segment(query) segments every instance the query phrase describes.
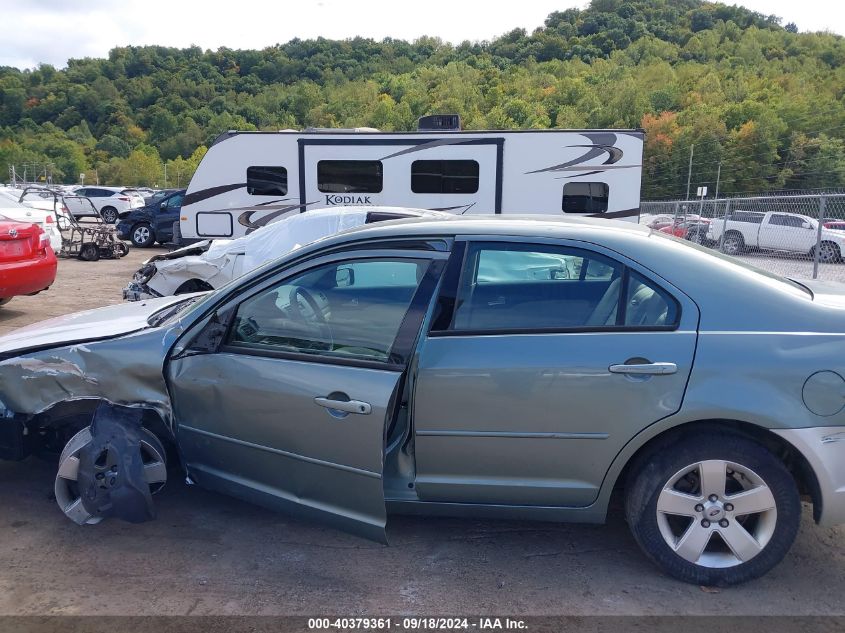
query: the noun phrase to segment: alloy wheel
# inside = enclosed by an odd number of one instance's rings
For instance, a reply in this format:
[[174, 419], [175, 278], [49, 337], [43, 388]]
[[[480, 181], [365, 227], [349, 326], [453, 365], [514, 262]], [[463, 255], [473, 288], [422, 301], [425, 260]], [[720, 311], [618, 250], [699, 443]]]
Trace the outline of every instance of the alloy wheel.
[[[80, 525], [92, 525], [101, 521], [101, 517], [92, 514], [86, 510], [82, 502], [77, 482], [80, 462], [79, 454], [92, 440], [90, 427], [86, 427], [73, 436], [62, 452], [54, 485], [55, 498], [60, 508], [68, 518]], [[163, 448], [156, 437], [144, 429], [145, 437], [141, 441], [141, 455], [144, 466], [145, 478], [153, 495], [165, 485], [167, 478], [166, 460]]]
[[721, 460], [706, 460], [691, 465], [675, 473], [664, 486], [657, 499], [657, 523], [663, 539], [676, 554], [689, 562], [709, 568], [723, 568], [739, 565], [757, 556], [771, 540], [777, 523], [777, 511], [774, 496], [768, 485], [752, 470], [739, 464]]

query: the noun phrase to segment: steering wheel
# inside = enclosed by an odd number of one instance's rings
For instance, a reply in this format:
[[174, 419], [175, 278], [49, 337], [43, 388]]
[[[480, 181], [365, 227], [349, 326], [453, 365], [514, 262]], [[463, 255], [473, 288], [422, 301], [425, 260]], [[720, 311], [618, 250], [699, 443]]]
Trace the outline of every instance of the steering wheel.
[[[294, 286], [289, 294], [292, 316], [312, 329], [316, 326], [316, 334], [325, 341], [312, 341], [312, 348], [319, 351], [331, 351], [334, 347], [333, 334], [320, 303], [308, 289], [298, 286]], [[303, 302], [308, 308], [304, 310]]]
[[304, 301], [308, 308], [313, 314], [313, 319], [322, 324], [326, 324], [325, 316], [318, 302], [308, 289], [300, 286], [294, 286], [290, 293], [290, 305], [296, 317], [300, 320], [307, 322], [312, 319], [312, 315], [303, 310], [303, 306], [300, 300]]

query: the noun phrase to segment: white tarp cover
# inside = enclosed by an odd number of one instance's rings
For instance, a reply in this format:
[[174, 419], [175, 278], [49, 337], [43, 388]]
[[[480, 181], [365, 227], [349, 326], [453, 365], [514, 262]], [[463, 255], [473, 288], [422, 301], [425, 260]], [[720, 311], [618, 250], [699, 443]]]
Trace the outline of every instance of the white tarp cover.
[[214, 259], [218, 256], [215, 252], [224, 250], [229, 252], [241, 245], [244, 250], [243, 272], [248, 271], [310, 243], [344, 230], [364, 225], [368, 214], [373, 209], [354, 208], [343, 208], [320, 209], [296, 214], [257, 230], [249, 235], [219, 244], [220, 240], [215, 240], [205, 255], [209, 259]]

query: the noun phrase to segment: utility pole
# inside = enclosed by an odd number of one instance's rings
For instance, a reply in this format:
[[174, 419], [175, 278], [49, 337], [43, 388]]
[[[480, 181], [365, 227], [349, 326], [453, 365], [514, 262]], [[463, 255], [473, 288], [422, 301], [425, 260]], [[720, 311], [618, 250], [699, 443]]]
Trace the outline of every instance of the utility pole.
[[690, 148], [689, 164], [688, 169], [688, 175], [686, 195], [686, 199], [689, 200], [690, 194], [691, 172], [693, 159], [694, 147], [693, 143]]
[[718, 166], [717, 173], [717, 177], [715, 189], [714, 199], [718, 199], [719, 189], [720, 180], [721, 166], [721, 161], [719, 161]]
[[164, 164], [164, 184], [163, 189], [167, 189], [167, 163], [165, 159]]

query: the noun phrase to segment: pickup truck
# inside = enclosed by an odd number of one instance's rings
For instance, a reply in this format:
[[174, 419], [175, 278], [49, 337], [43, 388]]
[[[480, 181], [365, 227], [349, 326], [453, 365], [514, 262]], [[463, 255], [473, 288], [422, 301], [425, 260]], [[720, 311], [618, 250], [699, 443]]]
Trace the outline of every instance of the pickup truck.
[[[759, 212], [736, 210], [731, 212], [726, 222], [717, 218], [710, 223], [707, 235], [707, 240], [721, 246], [721, 250], [726, 254], [735, 255], [751, 249], [805, 254], [814, 258], [819, 233], [817, 220], [804, 215], [782, 212]], [[842, 262], [842, 255], [845, 250], [845, 233], [827, 228], [823, 226], [821, 230], [821, 239], [819, 247], [819, 261], [829, 263]]]

